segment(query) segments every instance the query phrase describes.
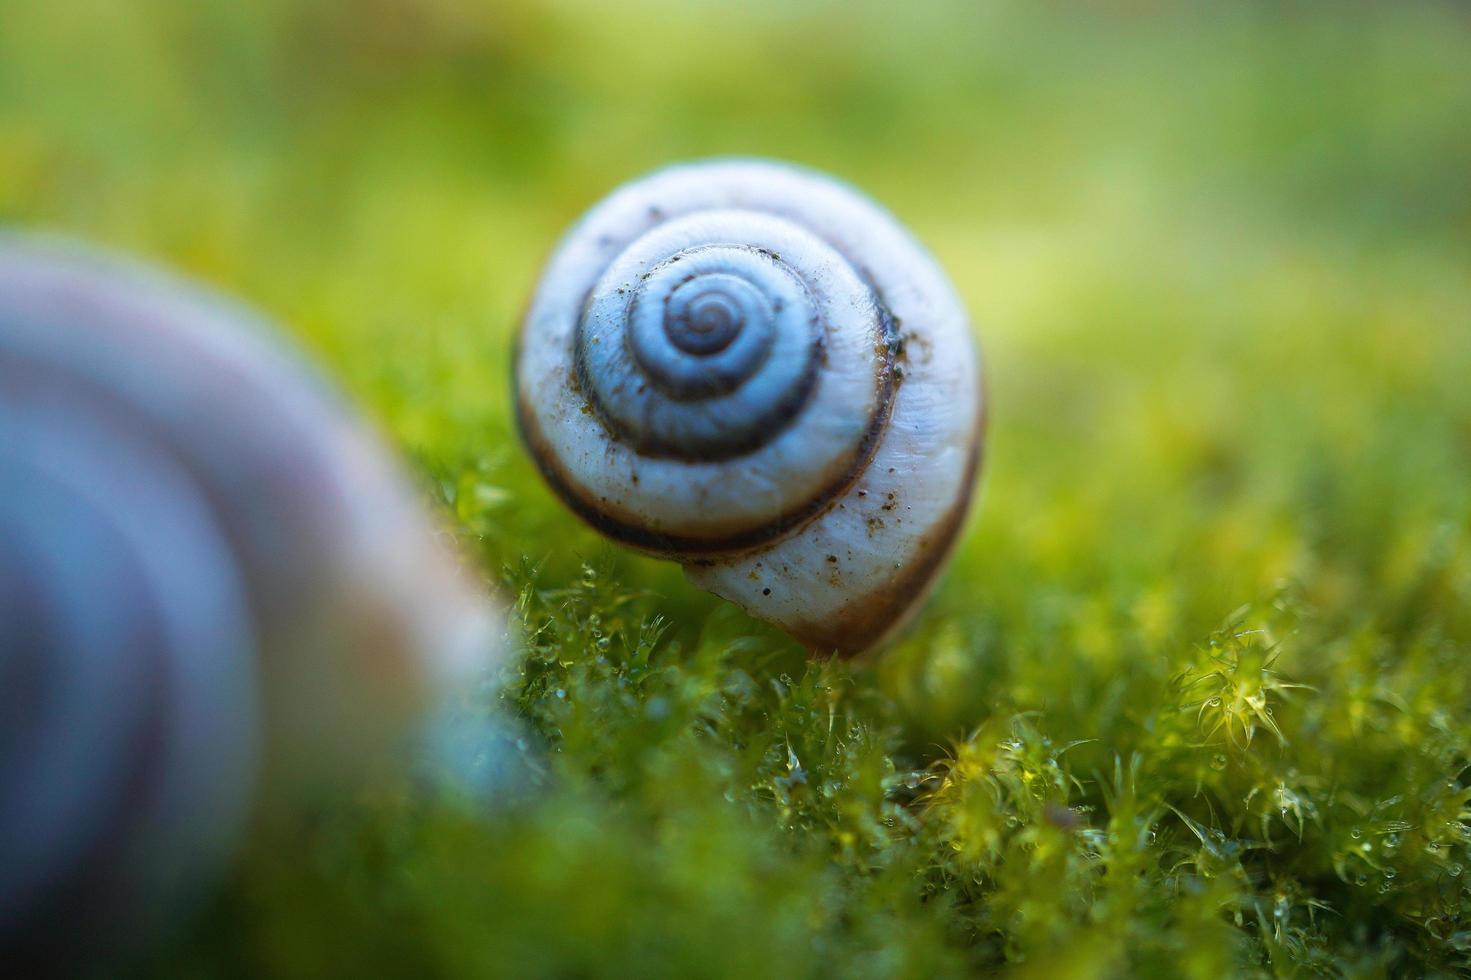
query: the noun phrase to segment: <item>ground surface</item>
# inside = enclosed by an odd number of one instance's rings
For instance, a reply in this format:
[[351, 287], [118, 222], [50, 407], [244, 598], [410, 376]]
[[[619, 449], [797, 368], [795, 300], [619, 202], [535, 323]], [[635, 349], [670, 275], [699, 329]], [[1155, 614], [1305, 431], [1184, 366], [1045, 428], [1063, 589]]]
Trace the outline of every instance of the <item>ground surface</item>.
[[[81, 4], [0, 0], [0, 220], [55, 226], [173, 263], [276, 314], [405, 450], [526, 623], [499, 701], [523, 722], [529, 772], [494, 801], [468, 804], [388, 783], [256, 846], [223, 891], [155, 961], [209, 975], [944, 975], [1000, 969], [1033, 976], [1452, 973], [1471, 967], [1471, 365], [1471, 16], [1461, 4], [1232, 6], [1111, 3], [1039, 13], [1022, 4], [925, 5], [899, 16], [855, 6], [523, 4], [481, 14], [447, 1]], [[510, 414], [508, 345], [537, 266], [565, 225], [616, 182], [672, 160], [731, 151], [797, 159], [847, 177], [893, 207], [949, 268], [977, 320], [991, 386], [991, 429], [980, 501], [949, 575], [916, 624], [874, 668], [808, 665], [793, 643], [685, 585], [676, 568], [603, 545], [551, 498], [516, 445]]]

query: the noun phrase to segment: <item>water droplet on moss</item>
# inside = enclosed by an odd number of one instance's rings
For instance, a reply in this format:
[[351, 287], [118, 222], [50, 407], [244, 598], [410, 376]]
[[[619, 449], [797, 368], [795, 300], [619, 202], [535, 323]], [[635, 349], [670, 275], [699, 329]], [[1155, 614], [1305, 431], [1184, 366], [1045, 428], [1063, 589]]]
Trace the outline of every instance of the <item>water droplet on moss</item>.
[[1210, 762], [1211, 768], [1218, 771], [1226, 769], [1228, 761], [1226, 755], [1222, 753], [1217, 753], [1212, 756]]

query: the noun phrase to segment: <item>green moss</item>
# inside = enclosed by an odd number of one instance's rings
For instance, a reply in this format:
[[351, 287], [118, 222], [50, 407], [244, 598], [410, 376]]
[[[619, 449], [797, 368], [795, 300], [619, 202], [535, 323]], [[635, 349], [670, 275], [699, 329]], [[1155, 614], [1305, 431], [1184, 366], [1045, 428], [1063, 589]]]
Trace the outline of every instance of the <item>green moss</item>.
[[[491, 801], [392, 778], [259, 838], [214, 902], [142, 963], [143, 972], [258, 975], [940, 976], [998, 970], [1033, 976], [1450, 975], [1471, 970], [1471, 319], [1471, 30], [1455, 5], [1116, 5], [923, 4], [900, 19], [843, 5], [508, 5], [484, 13], [452, 4], [149, 2], [126, 6], [0, 2], [0, 219], [59, 227], [161, 258], [274, 311], [406, 451], [496, 585], [518, 598], [517, 648], [499, 688], [466, 692], [470, 712], [498, 708], [518, 720], [523, 774]], [[984, 341], [992, 422], [980, 503], [948, 575], [918, 621], [876, 665], [809, 664], [794, 643], [685, 584], [676, 567], [605, 546], [556, 504], [514, 442], [508, 380], [512, 328], [540, 262], [563, 227], [615, 182], [670, 160], [718, 152], [767, 153], [834, 170], [895, 208], [954, 274]]]

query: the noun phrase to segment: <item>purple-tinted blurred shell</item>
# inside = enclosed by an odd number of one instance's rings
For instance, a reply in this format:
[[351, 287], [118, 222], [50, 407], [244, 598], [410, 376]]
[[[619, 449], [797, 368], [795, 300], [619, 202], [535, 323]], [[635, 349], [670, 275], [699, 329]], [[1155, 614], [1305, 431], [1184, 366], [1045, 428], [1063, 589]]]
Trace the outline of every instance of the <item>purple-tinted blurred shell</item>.
[[442, 685], [475, 670], [496, 650], [492, 606], [470, 586], [413, 491], [377, 440], [262, 320], [225, 299], [140, 266], [62, 243], [0, 234], [0, 933], [56, 908], [115, 917], [215, 861], [243, 822], [251, 797], [333, 769], [363, 753]]
[[240, 831], [256, 775], [258, 710], [252, 634], [244, 592], [226, 541], [188, 476], [150, 440], [86, 406], [16, 405], [9, 363], [0, 364], [0, 502], [0, 834], [0, 927], [37, 929], [103, 914], [145, 912], [131, 906], [139, 895], [166, 897], [218, 861]]

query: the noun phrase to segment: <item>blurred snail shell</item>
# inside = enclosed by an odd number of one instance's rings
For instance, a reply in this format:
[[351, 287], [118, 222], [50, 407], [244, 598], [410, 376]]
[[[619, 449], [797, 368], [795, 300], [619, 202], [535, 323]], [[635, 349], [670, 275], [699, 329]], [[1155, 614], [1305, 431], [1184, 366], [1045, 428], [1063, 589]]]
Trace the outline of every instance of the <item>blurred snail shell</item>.
[[818, 653], [855, 654], [876, 644], [914, 608], [945, 561], [966, 513], [978, 465], [982, 432], [981, 387], [966, 314], [952, 286], [932, 258], [889, 214], [853, 188], [810, 170], [758, 160], [720, 160], [674, 166], [627, 184], [596, 205], [561, 241], [544, 272], [524, 319], [517, 361], [518, 416], [524, 438], [549, 484], [576, 513], [617, 541], [682, 562], [692, 581], [783, 627]]
[[496, 647], [497, 610], [466, 578], [407, 481], [372, 435], [258, 318], [220, 297], [132, 264], [45, 240], [0, 234], [0, 946], [35, 943], [51, 922], [69, 938], [89, 919], [131, 924], [221, 860], [262, 798], [308, 775], [322, 775], [367, 754], [440, 687], [484, 666]]

